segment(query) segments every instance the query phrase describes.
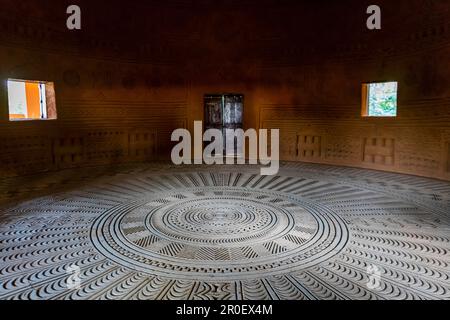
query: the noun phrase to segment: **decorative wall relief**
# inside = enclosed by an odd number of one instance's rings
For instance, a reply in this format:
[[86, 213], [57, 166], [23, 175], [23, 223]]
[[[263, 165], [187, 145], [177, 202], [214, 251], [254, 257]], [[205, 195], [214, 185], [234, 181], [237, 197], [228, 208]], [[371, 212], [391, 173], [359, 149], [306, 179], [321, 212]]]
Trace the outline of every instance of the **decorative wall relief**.
[[279, 139], [284, 143], [280, 143], [280, 156], [281, 160], [287, 160], [285, 161], [294, 160], [297, 158], [298, 147], [297, 146], [297, 134], [294, 132], [287, 133], [283, 131]]
[[375, 137], [370, 138], [364, 138], [364, 144], [363, 161], [367, 163], [374, 164], [390, 166], [394, 165], [395, 140], [391, 138]]
[[325, 154], [325, 158], [328, 160], [340, 162], [359, 162], [361, 155], [361, 142], [357, 137], [347, 136], [327, 135], [326, 139]]
[[406, 153], [404, 153], [399, 155], [399, 162], [402, 167], [408, 168], [414, 168], [414, 169], [419, 171], [438, 170], [439, 168], [439, 161], [433, 159], [429, 157], [418, 154], [412, 154], [410, 155]]
[[[252, 94], [244, 125], [281, 129], [280, 155], [283, 160], [313, 162], [371, 168], [450, 179], [449, 133], [441, 138], [440, 134], [450, 129], [450, 87], [448, 83], [450, 26], [442, 14], [428, 18], [427, 26], [418, 26], [410, 20], [382, 45], [375, 39], [361, 40], [358, 34], [348, 42], [333, 42], [326, 51], [322, 40], [317, 48], [314, 44], [289, 46], [292, 27], [287, 29], [272, 16], [264, 14], [264, 19], [256, 23], [246, 23], [251, 29], [236, 33], [236, 24], [224, 31], [222, 22], [230, 19], [219, 14], [205, 25], [205, 19], [187, 23], [156, 14], [155, 18], [164, 20], [163, 24], [153, 21], [145, 34], [153, 34], [134, 46], [129, 46], [128, 40], [123, 43], [111, 32], [111, 39], [72, 38], [63, 37], [53, 28], [41, 28], [30, 19], [30, 25], [11, 14], [18, 11], [11, 0], [2, 10], [0, 57], [4, 77], [38, 79], [55, 81], [58, 118], [56, 122], [9, 123], [6, 102], [0, 113], [0, 170], [3, 175], [37, 172], [68, 165], [68, 155], [63, 162], [58, 157], [66, 154], [56, 145], [54, 155], [51, 142], [69, 136], [71, 132], [84, 136], [85, 162], [79, 165], [104, 164], [146, 158], [151, 143], [139, 141], [128, 130], [132, 128], [155, 130], [158, 134], [154, 148], [161, 157], [169, 156], [171, 148], [170, 135], [174, 129], [188, 126], [195, 119], [204, 117], [200, 105], [194, 101], [207, 92], [230, 90]], [[396, 78], [400, 84], [399, 97], [401, 106], [397, 119], [361, 119], [360, 114], [360, 84], [364, 81], [388, 80], [384, 78]], [[161, 40], [152, 25], [167, 25], [171, 22], [175, 32]], [[38, 134], [48, 141], [36, 148], [34, 142]], [[371, 143], [372, 137], [390, 137], [389, 141]], [[230, 42], [225, 51], [217, 43], [217, 39]], [[33, 7], [44, 10], [43, 6], [35, 4], [23, 13], [37, 12]], [[1, 89], [0, 98], [7, 98], [7, 90]], [[311, 136], [305, 143], [299, 133]], [[242, 51], [253, 53], [243, 58]], [[373, 62], [372, 58], [378, 58], [382, 65]], [[419, 50], [416, 55], [411, 55], [411, 49]], [[56, 108], [48, 112], [56, 115]], [[448, 12], [439, 7], [438, 12]], [[248, 18], [254, 18], [253, 10]]]
[[[441, 156], [441, 143], [439, 139], [432, 139], [434, 138], [430, 133], [429, 137], [416, 138], [416, 140], [411, 140], [403, 138], [397, 140], [397, 146], [396, 151], [398, 163], [402, 168], [406, 168], [413, 171], [425, 172], [434, 171], [439, 171], [441, 167], [440, 154]], [[412, 135], [412, 131], [407, 131]]]
[[65, 134], [60, 137], [53, 136], [38, 136], [34, 135], [12, 136], [0, 140], [0, 177], [6, 177], [69, 168], [80, 167], [86, 165], [103, 165], [133, 161], [144, 161], [156, 159], [158, 154], [158, 146], [157, 131], [139, 128], [130, 130], [124, 129], [102, 129], [86, 131], [78, 133], [72, 133]]
[[156, 132], [144, 129], [136, 129], [129, 132], [129, 157], [135, 161], [139, 161], [150, 160], [155, 158], [157, 154], [157, 137]]
[[112, 89], [113, 86], [115, 81], [116, 77], [112, 70], [111, 71], [110, 66], [105, 65], [105, 66], [98, 67], [98, 68], [91, 73], [92, 88], [95, 89]]
[[[450, 130], [444, 137], [442, 128], [431, 128], [401, 127], [386, 125], [382, 125], [373, 130], [369, 127], [354, 124], [351, 128], [344, 126], [311, 124], [303, 121], [291, 121], [290, 115], [286, 115], [285, 111], [276, 113], [276, 109], [270, 109], [270, 119], [267, 110], [261, 123], [261, 128], [280, 128], [280, 159], [287, 161], [300, 161], [322, 163], [337, 165], [369, 166], [382, 170], [397, 171], [426, 176], [441, 178], [447, 178], [443, 174], [443, 170], [450, 172], [448, 161], [447, 146], [441, 141], [447, 141], [450, 136]], [[276, 117], [283, 117], [287, 120], [280, 120]], [[366, 134], [370, 134], [365, 138], [361, 138]], [[297, 133], [300, 127], [301, 133]]]
[[86, 136], [87, 141], [86, 144], [86, 157], [89, 162], [102, 163], [112, 163], [121, 161], [127, 154], [128, 142], [128, 136], [125, 130], [108, 130], [99, 130], [88, 132]]
[[322, 152], [322, 137], [314, 135], [303, 135], [299, 134], [301, 135], [297, 135], [297, 158], [308, 160], [321, 158]]
[[7, 137], [0, 140], [0, 168], [1, 176], [7, 176], [21, 174], [31, 173], [39, 171], [46, 171], [52, 168], [52, 150], [51, 140], [47, 137], [30, 135], [28, 136], [23, 136]]
[[68, 168], [80, 166], [85, 160], [85, 137], [77, 135], [73, 135], [54, 139], [53, 144], [53, 152], [54, 162], [57, 168]]

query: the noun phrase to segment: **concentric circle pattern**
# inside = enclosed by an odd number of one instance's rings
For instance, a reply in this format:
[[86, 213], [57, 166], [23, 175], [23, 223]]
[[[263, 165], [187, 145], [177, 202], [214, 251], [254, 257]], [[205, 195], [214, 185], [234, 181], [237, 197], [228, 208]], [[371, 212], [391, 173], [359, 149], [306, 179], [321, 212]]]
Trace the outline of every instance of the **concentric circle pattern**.
[[[277, 176], [265, 177], [258, 174], [260, 168], [247, 166], [197, 167], [174, 167], [163, 164], [118, 167], [111, 174], [89, 178], [88, 169], [74, 171], [84, 179], [62, 184], [72, 172], [62, 172], [49, 177], [36, 179], [34, 193], [42, 195], [3, 206], [0, 224], [0, 298], [9, 299], [450, 299], [450, 184], [421, 178], [354, 169], [302, 164], [285, 164]], [[80, 288], [68, 288], [74, 266], [79, 270]], [[59, 186], [56, 193], [45, 195], [46, 183]]]
[[281, 193], [255, 191], [247, 189], [214, 186], [206, 188], [184, 188], [174, 193], [164, 193], [139, 201], [117, 207], [98, 218], [91, 229], [91, 236], [94, 246], [107, 257], [119, 263], [133, 266], [136, 270], [178, 278], [223, 280], [257, 278], [262, 276], [303, 269], [316, 264], [340, 252], [348, 240], [348, 232], [345, 223], [331, 211], [316, 204], [309, 204], [298, 197], [285, 196]]

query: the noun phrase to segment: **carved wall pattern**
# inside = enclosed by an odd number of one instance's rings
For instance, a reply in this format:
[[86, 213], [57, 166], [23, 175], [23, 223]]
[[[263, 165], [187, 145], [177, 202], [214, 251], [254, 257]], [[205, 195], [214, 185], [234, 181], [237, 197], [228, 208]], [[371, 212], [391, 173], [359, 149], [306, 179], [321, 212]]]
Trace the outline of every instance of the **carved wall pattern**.
[[[283, 120], [263, 120], [261, 124], [262, 128], [280, 128], [281, 143], [280, 148], [280, 159], [287, 161], [301, 161], [344, 165], [420, 175], [450, 180], [449, 162], [449, 144], [446, 136], [441, 135], [446, 129], [403, 128], [390, 126], [382, 127], [382, 131], [390, 136], [379, 136], [380, 127], [371, 127], [354, 125], [350, 128], [328, 124], [315, 125], [301, 121]], [[307, 143], [302, 145], [306, 135], [300, 135], [295, 130], [309, 132]], [[316, 144], [310, 144], [312, 137], [316, 137]], [[302, 156], [302, 149], [305, 149], [307, 156]], [[314, 150], [316, 156], [312, 158], [310, 152]], [[318, 154], [316, 150], [322, 150]], [[420, 132], [420, 137], [416, 134]]]
[[297, 158], [305, 160], [313, 160], [322, 157], [322, 137], [314, 135], [305, 135], [299, 134], [301, 135], [297, 135]]
[[431, 172], [436, 172], [441, 170], [441, 140], [439, 130], [423, 130], [424, 133], [419, 136], [411, 130], [408, 130], [402, 133], [402, 137], [413, 135], [417, 138], [413, 140], [404, 138], [396, 141], [396, 158], [399, 163], [399, 166], [406, 168], [410, 168], [411, 171], [419, 171], [425, 174]]
[[49, 137], [26, 135], [18, 135], [10, 136], [3, 136], [0, 140], [0, 150], [3, 150], [0, 154], [0, 172], [2, 176], [14, 174], [23, 174], [32, 172], [45, 171], [49, 169], [53, 166], [52, 146], [52, 141]]
[[157, 138], [156, 133], [149, 130], [138, 129], [134, 130], [129, 133], [129, 157], [136, 160], [142, 161], [155, 159], [157, 155]]
[[123, 161], [126, 156], [126, 152], [128, 144], [127, 133], [125, 130], [120, 130], [107, 129], [100, 131], [100, 130], [88, 132], [86, 136], [88, 143], [86, 147], [86, 160], [90, 163], [102, 163], [110, 161], [114, 162], [119, 161], [117, 162]]
[[85, 160], [85, 144], [86, 140], [84, 136], [76, 135], [67, 135], [67, 136], [54, 139], [53, 144], [53, 152], [54, 162], [58, 169], [76, 167], [82, 165]]
[[364, 144], [363, 161], [370, 163], [390, 166], [394, 165], [395, 145], [395, 140], [391, 138], [379, 137], [373, 137], [371, 138], [364, 138]]
[[103, 165], [128, 162], [135, 162], [159, 159], [157, 134], [155, 130], [141, 129], [120, 130], [106, 129], [84, 131], [74, 134], [66, 134], [62, 137], [51, 136], [23, 136], [19, 137], [13, 136], [0, 140], [0, 147], [3, 151], [0, 155], [1, 177], [11, 176], [90, 165]]
[[286, 130], [280, 132], [280, 140], [284, 142], [280, 144], [280, 158], [283, 159], [293, 159], [298, 157], [298, 135], [294, 132], [287, 132]]
[[[281, 144], [281, 159], [293, 161], [298, 160], [293, 153], [297, 132], [305, 132], [322, 137], [322, 156], [315, 158], [313, 162], [352, 166], [412, 174], [450, 180], [450, 174], [448, 168], [448, 142], [450, 138], [450, 90], [448, 84], [450, 65], [448, 59], [443, 58], [450, 53], [449, 45], [438, 48], [429, 48], [411, 55], [400, 55], [394, 58], [384, 58], [372, 63], [364, 63], [355, 68], [341, 62], [334, 64], [313, 65], [307, 68], [299, 68], [287, 67], [282, 69], [285, 74], [296, 73], [309, 80], [302, 86], [282, 86], [275, 88], [269, 85], [259, 92], [259, 126], [265, 128], [279, 128], [283, 137]], [[369, 81], [382, 81], [386, 79], [395, 79], [399, 81], [398, 116], [392, 119], [361, 117], [360, 90], [362, 82]], [[323, 86], [312, 86], [322, 73]], [[372, 138], [393, 139], [384, 141], [375, 140], [374, 146]], [[273, 69], [266, 69], [268, 77]], [[398, 45], [405, 45], [400, 41]]]
[[[173, 129], [191, 126], [193, 121], [203, 119], [201, 98], [205, 93], [230, 91], [242, 93], [246, 97], [244, 126], [281, 128], [281, 159], [346, 165], [423, 175], [450, 180], [445, 149], [447, 139], [438, 136], [449, 127], [450, 119], [450, 86], [448, 80], [450, 46], [448, 5], [437, 5], [411, 1], [411, 5], [426, 10], [427, 19], [417, 24], [416, 18], [407, 12], [397, 12], [406, 16], [396, 27], [398, 32], [385, 39], [362, 37], [345, 43], [338, 41], [329, 47], [297, 47], [282, 45], [291, 42], [288, 34], [281, 38], [283, 27], [274, 23], [268, 28], [239, 32], [223, 30], [221, 26], [224, 18], [216, 12], [209, 22], [213, 28], [204, 28], [203, 23], [193, 22], [188, 30], [173, 30], [167, 37], [170, 43], [161, 43], [160, 38], [148, 39], [159, 45], [145, 43], [129, 46], [112, 36], [102, 39], [81, 37], [75, 41], [56, 26], [45, 23], [46, 28], [34, 28], [39, 21], [22, 19], [8, 11], [8, 7], [17, 14], [15, 3], [11, 0], [1, 13], [0, 42], [0, 79], [17, 78], [50, 80], [55, 82], [58, 119], [55, 123], [10, 124], [7, 120], [5, 89], [0, 90], [0, 139], [7, 150], [0, 155], [2, 175], [13, 175], [76, 165], [104, 164], [137, 160], [130, 156], [129, 132], [135, 128], [157, 132], [156, 149], [159, 156], [168, 157], [171, 148], [170, 135]], [[393, 121], [367, 121], [360, 118], [359, 91], [361, 82], [389, 78], [398, 79], [401, 90], [399, 117]], [[59, 138], [65, 139], [78, 130], [85, 140], [84, 149], [72, 163], [54, 159], [55, 152], [70, 157], [74, 154], [51, 146]], [[364, 146], [364, 137], [388, 137], [395, 140], [395, 150], [380, 149], [371, 155], [371, 147]], [[237, 50], [221, 51], [223, 41], [242, 49], [248, 44], [256, 55], [234, 60]], [[320, 137], [320, 147], [298, 145], [298, 133]], [[175, 5], [169, 8], [176, 16], [186, 10]], [[186, 63], [180, 63], [179, 52], [186, 53]], [[30, 8], [35, 4], [30, 0], [23, 8]], [[257, 97], [252, 102], [246, 99], [252, 94]], [[39, 139], [45, 140], [41, 146], [34, 143]], [[237, 18], [245, 21], [245, 12]], [[212, 53], [206, 59], [204, 52]], [[246, 38], [250, 33], [252, 41]]]
[[361, 151], [361, 140], [357, 137], [348, 136], [332, 135], [328, 135], [326, 138], [325, 159], [329, 160], [333, 162], [342, 163], [353, 163], [360, 159]]
[[[2, 177], [20, 175], [81, 166], [102, 165], [167, 158], [171, 146], [170, 133], [177, 128], [183, 128], [187, 126], [188, 89], [186, 81], [181, 77], [176, 75], [172, 66], [130, 64], [114, 61], [67, 57], [56, 56], [48, 52], [36, 56], [34, 52], [24, 48], [13, 47], [8, 49], [0, 44], [0, 57], [9, 63], [7, 72], [0, 66], [0, 78], [9, 78], [53, 80], [55, 85], [58, 120], [41, 121], [9, 122], [7, 112], [7, 94], [5, 86], [0, 88], [0, 172]], [[62, 63], [50, 65], [46, 63], [56, 59], [63, 59]], [[142, 140], [138, 141], [140, 136], [132, 133], [142, 133]]]
[[[143, 20], [143, 25], [137, 26], [135, 32], [146, 32], [150, 36], [155, 30], [155, 26], [165, 26], [164, 21], [161, 17], [169, 18], [173, 25], [179, 23], [181, 27], [163, 35], [169, 40], [161, 45], [158, 37], [146, 37], [146, 41], [131, 44], [114, 38], [114, 32], [98, 36], [94, 34], [78, 37], [73, 41], [70, 33], [59, 25], [45, 20], [27, 19], [20, 19], [14, 2], [5, 3], [1, 12], [0, 41], [22, 45], [33, 46], [34, 50], [61, 52], [70, 52], [75, 55], [79, 54], [77, 49], [81, 47], [89, 56], [106, 56], [110, 58], [137, 61], [173, 61], [182, 53], [191, 58], [202, 58], [204, 49], [217, 49], [217, 43], [250, 43], [251, 49], [267, 64], [282, 65], [295, 65], [310, 58], [351, 59], [359, 58], [363, 59], [369, 55], [381, 52], [386, 55], [408, 54], [412, 48], [417, 49], [431, 45], [438, 46], [450, 41], [450, 24], [448, 20], [448, 5], [428, 6], [423, 1], [417, 0], [408, 5], [412, 9], [398, 8], [399, 18], [395, 16], [395, 27], [401, 32], [381, 41], [377, 38], [372, 42], [362, 40], [356, 36], [356, 40], [327, 44], [323, 49], [323, 41], [310, 43], [308, 47], [299, 45], [295, 47], [289, 39], [292, 33], [282, 36], [284, 22], [289, 25], [293, 13], [298, 12], [302, 5], [295, 10], [287, 7], [283, 9], [276, 6], [269, 11], [277, 11], [279, 16], [284, 17], [283, 21], [277, 21], [281, 26], [271, 26], [267, 16], [258, 14], [257, 6], [250, 8], [251, 16], [245, 10], [234, 2], [227, 5], [233, 10], [244, 13], [231, 17], [237, 22], [224, 30], [223, 26], [229, 16], [219, 11], [221, 7], [209, 9], [210, 20], [201, 22], [191, 18], [199, 8], [206, 9], [200, 4], [190, 3], [189, 7], [172, 3], [167, 6], [161, 5], [149, 10], [139, 9], [135, 20]], [[29, 12], [37, 11], [36, 4], [32, 2], [22, 4], [22, 9]], [[61, 6], [54, 6], [47, 9], [49, 16], [56, 15], [65, 8]], [[310, 20], [306, 19], [304, 24], [294, 29], [296, 33], [304, 27], [321, 17], [311, 15]], [[249, 26], [258, 25], [260, 29], [258, 33], [251, 29], [237, 27], [244, 20]], [[418, 22], [410, 12], [422, 12], [428, 19]], [[91, 12], [101, 11], [104, 9], [95, 5], [86, 11]], [[344, 14], [351, 10], [346, 7], [340, 11], [335, 15]], [[392, 22], [393, 16], [385, 17], [387, 23]], [[34, 28], [37, 23], [43, 24], [44, 28]], [[108, 19], [108, 13], [98, 20]], [[390, 5], [390, 1], [385, 1], [383, 7]], [[158, 13], [170, 12], [173, 16]], [[209, 23], [209, 28], [204, 28], [204, 23]], [[196, 46], [202, 46], [197, 50], [191, 50]], [[69, 74], [68, 79], [77, 80]], [[155, 23], [146, 24], [146, 19]], [[223, 45], [218, 51], [224, 51]], [[359, 30], [353, 26], [352, 31]], [[185, 23], [188, 18], [191, 23]], [[289, 40], [290, 46], [286, 45]]]

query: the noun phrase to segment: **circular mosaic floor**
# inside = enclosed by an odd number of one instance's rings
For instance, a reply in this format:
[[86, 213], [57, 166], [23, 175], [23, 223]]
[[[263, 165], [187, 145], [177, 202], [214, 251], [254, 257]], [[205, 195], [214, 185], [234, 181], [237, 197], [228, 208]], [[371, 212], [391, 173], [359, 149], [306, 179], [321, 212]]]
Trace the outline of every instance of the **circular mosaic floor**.
[[156, 194], [142, 200], [115, 207], [97, 219], [91, 229], [91, 239], [97, 250], [117, 263], [131, 266], [137, 270], [170, 277], [175, 279], [230, 280], [254, 278], [305, 269], [338, 254], [348, 241], [348, 230], [343, 220], [337, 215], [318, 204], [310, 204], [299, 197], [288, 196], [277, 192], [268, 192], [232, 187], [209, 186], [198, 188], [184, 188], [171, 193]]
[[[259, 168], [246, 166], [196, 167], [174, 167], [162, 164], [121, 167], [106, 175], [89, 176], [89, 169], [78, 170], [75, 181], [64, 183], [73, 172], [63, 172], [37, 179], [32, 192], [42, 195], [3, 206], [0, 224], [0, 298], [7, 299], [450, 299], [450, 183], [414, 177], [354, 169], [302, 164], [285, 164], [277, 176], [265, 177], [258, 175]], [[67, 287], [75, 277], [79, 280], [79, 288]], [[45, 195], [49, 183], [57, 189], [49, 195]]]

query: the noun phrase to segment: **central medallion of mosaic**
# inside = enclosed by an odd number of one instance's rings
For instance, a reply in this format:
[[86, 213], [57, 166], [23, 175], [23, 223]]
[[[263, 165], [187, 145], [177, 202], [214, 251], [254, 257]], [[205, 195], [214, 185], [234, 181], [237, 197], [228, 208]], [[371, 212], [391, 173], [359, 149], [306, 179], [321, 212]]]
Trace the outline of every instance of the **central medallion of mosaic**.
[[348, 232], [345, 223], [333, 212], [319, 205], [286, 194], [241, 188], [223, 187], [206, 187], [177, 190], [163, 195], [155, 194], [146, 198], [114, 207], [97, 219], [91, 229], [91, 238], [96, 248], [104, 255], [121, 264], [139, 271], [179, 278], [183, 276], [189, 279], [237, 279], [259, 277], [263, 274], [277, 274], [310, 267], [338, 253], [345, 245], [348, 239]]

